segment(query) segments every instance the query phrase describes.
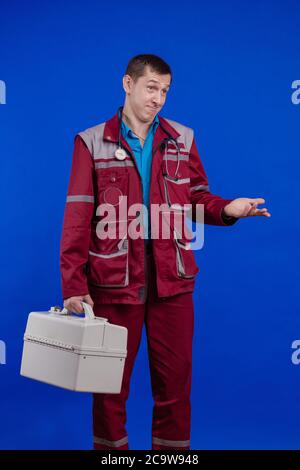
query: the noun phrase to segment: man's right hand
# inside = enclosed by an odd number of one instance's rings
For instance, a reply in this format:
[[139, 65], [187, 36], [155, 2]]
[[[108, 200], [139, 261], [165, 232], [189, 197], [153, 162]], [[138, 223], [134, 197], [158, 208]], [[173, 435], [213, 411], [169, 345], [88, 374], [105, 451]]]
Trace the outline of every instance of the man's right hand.
[[83, 308], [81, 303], [82, 301], [88, 304], [93, 308], [94, 303], [89, 294], [85, 294], [87, 295], [79, 296], [74, 296], [64, 300], [64, 307], [68, 310], [78, 313], [83, 313]]

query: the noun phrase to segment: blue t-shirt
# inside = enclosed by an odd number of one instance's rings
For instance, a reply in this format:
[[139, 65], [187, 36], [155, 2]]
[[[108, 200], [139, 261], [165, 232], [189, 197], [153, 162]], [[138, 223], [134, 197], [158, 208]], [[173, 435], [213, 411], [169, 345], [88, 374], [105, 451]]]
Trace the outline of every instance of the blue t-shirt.
[[143, 148], [141, 145], [139, 139], [132, 131], [122, 119], [122, 126], [121, 130], [123, 137], [127, 142], [134, 154], [143, 185], [143, 204], [148, 208], [148, 218], [144, 217], [145, 233], [148, 234], [148, 242], [150, 238], [150, 183], [151, 173], [152, 151], [153, 140], [159, 122], [158, 115], [156, 115], [150, 127]]

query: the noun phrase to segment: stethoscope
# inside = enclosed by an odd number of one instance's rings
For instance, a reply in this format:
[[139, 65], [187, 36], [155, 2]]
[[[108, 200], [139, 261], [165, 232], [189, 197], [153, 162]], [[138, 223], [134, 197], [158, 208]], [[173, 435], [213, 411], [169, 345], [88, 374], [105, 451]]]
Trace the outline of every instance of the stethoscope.
[[[177, 175], [179, 170], [180, 162], [180, 148], [178, 143], [176, 139], [172, 137], [160, 122], [160, 126], [163, 127], [164, 131], [169, 134], [169, 137], [164, 138], [158, 145], [154, 153], [154, 155], [158, 147], [165, 151], [165, 157], [167, 154], [168, 149], [168, 145], [171, 141], [176, 147], [177, 155], [177, 163], [175, 172], [174, 176], [169, 175], [168, 162], [168, 158], [165, 158], [166, 166], [166, 172], [165, 176], [176, 181], [178, 179]], [[118, 138], [118, 147], [115, 152], [115, 156], [117, 160], [121, 161], [126, 159], [127, 154], [125, 150], [122, 146], [121, 139], [121, 134], [122, 116], [123, 106], [121, 106], [118, 111], [118, 125], [119, 129]]]

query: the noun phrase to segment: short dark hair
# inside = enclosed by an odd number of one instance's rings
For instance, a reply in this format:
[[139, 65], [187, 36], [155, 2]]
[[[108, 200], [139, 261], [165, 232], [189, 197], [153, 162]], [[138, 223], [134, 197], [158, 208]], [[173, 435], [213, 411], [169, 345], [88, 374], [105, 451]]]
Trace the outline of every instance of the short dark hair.
[[156, 72], [162, 75], [170, 74], [172, 83], [172, 72], [170, 67], [163, 59], [156, 55], [150, 54], [141, 54], [131, 58], [127, 66], [125, 74], [130, 75], [132, 79], [136, 82], [138, 78], [144, 75], [145, 67], [148, 66], [150, 67], [152, 71]]

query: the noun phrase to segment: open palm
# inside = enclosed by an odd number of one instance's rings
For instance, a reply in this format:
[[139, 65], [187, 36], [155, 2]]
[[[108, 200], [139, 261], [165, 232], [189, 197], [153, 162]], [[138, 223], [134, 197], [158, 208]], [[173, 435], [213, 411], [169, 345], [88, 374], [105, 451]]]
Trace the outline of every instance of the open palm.
[[226, 206], [224, 208], [225, 215], [235, 217], [237, 218], [253, 216], [261, 216], [270, 217], [271, 215], [266, 208], [258, 209], [257, 206], [259, 204], [264, 204], [265, 200], [262, 198], [247, 198], [243, 197], [235, 199], [230, 203]]

